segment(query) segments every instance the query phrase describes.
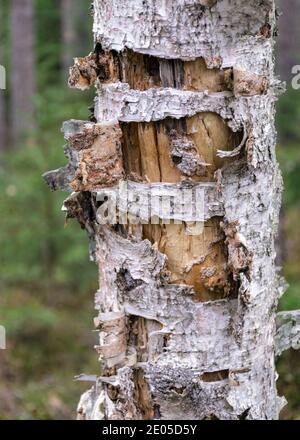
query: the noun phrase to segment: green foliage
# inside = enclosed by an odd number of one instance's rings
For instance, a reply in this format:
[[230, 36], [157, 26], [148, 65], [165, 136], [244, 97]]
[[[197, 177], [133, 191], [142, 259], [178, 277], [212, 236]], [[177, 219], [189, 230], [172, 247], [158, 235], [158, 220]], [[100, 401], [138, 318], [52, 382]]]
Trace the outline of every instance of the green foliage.
[[29, 140], [16, 151], [10, 152], [2, 159], [5, 165], [0, 168], [0, 209], [4, 214], [1, 219], [0, 256], [2, 263], [0, 270], [2, 282], [13, 284], [34, 285], [42, 286], [65, 283], [80, 290], [86, 288], [88, 281], [92, 276], [92, 266], [89, 262], [86, 236], [74, 221], [64, 226], [64, 218], [61, 207], [66, 194], [56, 193], [51, 193], [40, 175], [47, 170], [55, 168], [66, 163], [63, 153], [63, 138], [59, 131], [60, 123], [70, 115], [80, 118], [87, 118], [88, 114], [86, 102], [76, 96], [77, 102], [70, 93], [62, 94], [59, 88], [47, 89], [44, 95], [37, 99], [39, 129]]
[[[300, 200], [299, 199], [300, 173], [300, 152], [299, 145], [295, 144], [288, 144], [279, 148], [278, 149], [278, 155], [282, 170], [284, 178], [284, 203], [287, 208], [291, 208], [296, 205], [299, 205]], [[299, 137], [300, 135], [300, 125], [299, 127]]]
[[[96, 343], [95, 334], [88, 330], [91, 326], [92, 307], [88, 308], [83, 304], [89, 304], [90, 296], [81, 297], [82, 305], [80, 310], [79, 304], [69, 307], [62, 303], [60, 307], [51, 305], [51, 300], [46, 301], [45, 297], [37, 290], [27, 292], [23, 290], [6, 290], [0, 298], [0, 322], [6, 326], [8, 348], [1, 353], [0, 410], [0, 419], [9, 419], [13, 417], [20, 419], [68, 419], [74, 416], [76, 404], [79, 394], [84, 391], [86, 384], [79, 384], [73, 381], [73, 377], [83, 371], [96, 373], [99, 369], [96, 358], [89, 349]], [[59, 293], [59, 295], [68, 295], [68, 291]]]
[[[74, 220], [66, 225], [61, 206], [67, 194], [51, 192], [42, 178], [43, 172], [66, 165], [66, 159], [63, 152], [64, 140], [60, 130], [63, 121], [69, 119], [89, 119], [88, 107], [92, 102], [93, 91], [84, 93], [68, 89], [66, 84], [62, 82], [61, 55], [64, 50], [61, 40], [60, 0], [35, 0], [35, 44], [37, 91], [35, 98], [36, 110], [36, 129], [23, 143], [0, 157], [0, 204], [1, 220], [0, 249], [0, 324], [7, 328], [7, 350], [0, 352], [0, 419], [64, 419], [73, 418], [79, 396], [86, 388], [86, 384], [79, 384], [73, 381], [73, 376], [82, 372], [94, 373], [99, 370], [97, 358], [92, 349], [96, 342], [96, 334], [92, 333], [93, 295], [97, 288], [97, 266], [89, 261], [88, 244], [86, 234]], [[86, 15], [80, 14], [81, 44], [75, 57], [91, 52], [91, 24], [87, 14], [89, 2], [77, 1], [73, 4]], [[0, 0], [1, 16], [0, 36], [1, 46], [5, 47], [3, 64], [9, 69], [10, 55], [9, 15], [11, 2]], [[8, 84], [7, 97], [9, 97], [12, 84]]]
[[279, 131], [281, 142], [288, 145], [295, 144], [300, 141], [300, 95], [299, 91], [295, 91], [290, 85], [286, 92], [280, 99], [278, 105], [278, 109], [277, 126]]
[[60, 43], [61, 27], [60, 7], [53, 7], [53, 0], [35, 0], [35, 24], [36, 46], [35, 54], [38, 68], [37, 71], [37, 79], [39, 89], [50, 86], [54, 84], [57, 84], [58, 80], [60, 65], [60, 57], [59, 55], [62, 48]]
[[[299, 232], [300, 204], [300, 151], [299, 147], [300, 137], [300, 92], [289, 88], [286, 94], [279, 100], [278, 109], [277, 124], [279, 131], [281, 144], [278, 148], [278, 156], [283, 174], [285, 191], [284, 189], [284, 195], [283, 225], [284, 235], [283, 239], [287, 254], [283, 270], [285, 276], [289, 284], [289, 288], [280, 300], [280, 310], [295, 310], [300, 308], [300, 237]], [[281, 418], [289, 420], [294, 419], [300, 419], [300, 403], [298, 390], [300, 385], [300, 353], [291, 349], [280, 357], [277, 367], [279, 375], [278, 386], [280, 394], [285, 396], [288, 401], [288, 405], [281, 414]]]
[[1, 360], [2, 374], [7, 376], [0, 386], [0, 419], [15, 416], [20, 419], [56, 419], [73, 417], [78, 397], [85, 387], [72, 381], [73, 376], [83, 371], [94, 372], [100, 368], [92, 348], [96, 341], [95, 336], [88, 330], [92, 327], [93, 305], [93, 295], [97, 287], [97, 267], [89, 261], [87, 236], [75, 221], [70, 221], [66, 226], [61, 207], [66, 194], [51, 192], [41, 177], [44, 172], [64, 165], [66, 161], [63, 152], [64, 141], [60, 129], [62, 121], [71, 117], [82, 119], [88, 119], [89, 95], [68, 91], [66, 87], [58, 85], [46, 89], [36, 98], [38, 128], [23, 145], [1, 158], [0, 175], [0, 208], [1, 214], [0, 257], [1, 262], [0, 271], [1, 286], [0, 307], [0, 323], [7, 328], [8, 349], [2, 354], [6, 358]]

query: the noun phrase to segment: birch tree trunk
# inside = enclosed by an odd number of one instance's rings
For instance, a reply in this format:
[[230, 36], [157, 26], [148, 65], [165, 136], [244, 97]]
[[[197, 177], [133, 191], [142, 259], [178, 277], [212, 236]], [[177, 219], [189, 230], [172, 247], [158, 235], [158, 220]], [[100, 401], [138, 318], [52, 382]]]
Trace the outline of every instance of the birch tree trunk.
[[[173, 0], [94, 0], [95, 51], [86, 58], [78, 58], [70, 72], [69, 86], [84, 89], [95, 83], [98, 90], [91, 122], [70, 120], [62, 127], [67, 141], [66, 153], [70, 160], [66, 167], [46, 174], [45, 178], [51, 187], [74, 191], [64, 204], [68, 217], [76, 217], [89, 234], [92, 259], [98, 264], [100, 288], [96, 295], [96, 327], [99, 331], [99, 352], [103, 370], [101, 376], [82, 375], [78, 379], [96, 382], [95, 386], [82, 396], [78, 409], [78, 419], [276, 419], [286, 400], [277, 396], [276, 383], [275, 354], [299, 343], [299, 312], [282, 313], [276, 316], [277, 302], [285, 287], [276, 272], [274, 242], [278, 221], [282, 182], [275, 155], [274, 103], [281, 89], [280, 83], [274, 76], [273, 54], [275, 21], [275, 9], [273, 0]], [[191, 222], [191, 218], [181, 207], [186, 189], [198, 190], [204, 197], [203, 211], [196, 222], [205, 221], [202, 233]], [[110, 207], [103, 195], [111, 201], [111, 193], [132, 216], [138, 207], [145, 224], [126, 225], [121, 212], [113, 224], [105, 224]], [[170, 196], [175, 189], [179, 195], [173, 202], [168, 224], [165, 209], [153, 203], [151, 214], [145, 208], [145, 196], [156, 190]], [[120, 181], [128, 183], [128, 188], [139, 194], [139, 200], [125, 199], [116, 188]]]

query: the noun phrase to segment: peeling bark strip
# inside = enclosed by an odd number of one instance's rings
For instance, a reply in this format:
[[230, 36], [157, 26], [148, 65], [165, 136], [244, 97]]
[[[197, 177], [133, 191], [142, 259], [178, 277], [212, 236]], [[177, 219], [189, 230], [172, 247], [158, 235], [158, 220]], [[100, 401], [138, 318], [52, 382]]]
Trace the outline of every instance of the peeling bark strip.
[[[299, 348], [299, 312], [279, 313], [275, 313], [279, 297], [283, 292], [283, 282], [276, 274], [274, 242], [278, 221], [282, 182], [275, 155], [274, 102], [282, 86], [274, 76], [273, 54], [275, 21], [274, 0], [173, 0], [94, 0], [95, 51], [85, 58], [77, 58], [70, 72], [69, 86], [84, 89], [95, 83], [97, 92], [93, 122], [69, 121], [62, 127], [68, 143], [64, 150], [70, 162], [65, 168], [46, 173], [45, 177], [52, 189], [74, 191], [64, 203], [68, 218], [76, 218], [89, 235], [91, 256], [99, 267], [100, 288], [96, 295], [95, 327], [99, 334], [98, 352], [103, 368], [102, 376], [81, 375], [78, 379], [96, 382], [95, 386], [82, 396], [78, 408], [78, 419], [276, 419], [286, 400], [277, 396], [276, 384], [275, 355], [290, 347]], [[128, 224], [117, 217], [112, 225], [103, 221], [108, 204], [102, 196], [112, 194], [131, 216], [138, 209], [146, 223], [150, 216], [144, 198], [129, 200], [116, 192], [120, 183], [146, 197], [153, 189], [167, 194], [190, 187], [203, 191], [205, 204], [203, 215], [204, 227], [200, 234], [190, 234], [194, 227], [184, 213], [178, 214], [183, 199], [175, 200], [169, 215], [154, 204], [155, 224]]]

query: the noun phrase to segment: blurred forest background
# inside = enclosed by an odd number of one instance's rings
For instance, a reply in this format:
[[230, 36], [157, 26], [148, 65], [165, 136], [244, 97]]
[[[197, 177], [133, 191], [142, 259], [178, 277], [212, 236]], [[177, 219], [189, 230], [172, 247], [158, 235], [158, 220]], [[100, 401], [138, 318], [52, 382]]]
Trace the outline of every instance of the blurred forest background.
[[[0, 0], [0, 64], [7, 69], [7, 91], [0, 90], [0, 273], [0, 324], [7, 328], [7, 350], [0, 350], [0, 419], [73, 419], [79, 396], [88, 385], [74, 382], [72, 377], [81, 373], [98, 373], [99, 365], [92, 347], [97, 342], [92, 331], [93, 297], [97, 287], [97, 267], [89, 262], [88, 245], [85, 234], [74, 221], [65, 226], [63, 215], [60, 210], [65, 194], [51, 193], [41, 177], [43, 172], [63, 165], [66, 161], [63, 152], [63, 138], [59, 130], [63, 121], [69, 119], [88, 119], [94, 92], [81, 92], [67, 89], [66, 80], [73, 57], [86, 55], [93, 50], [92, 21], [89, 15], [90, 0]], [[287, 84], [287, 94], [278, 102], [277, 124], [279, 129], [278, 154], [285, 180], [284, 204], [281, 216], [281, 228], [278, 240], [278, 261], [290, 285], [281, 302], [281, 308], [288, 309], [300, 308], [300, 235], [298, 231], [300, 212], [300, 92], [291, 88], [291, 67], [300, 63], [300, 0], [280, 1], [279, 37], [277, 47], [278, 73]], [[289, 351], [279, 362], [279, 390], [289, 399], [289, 406], [281, 413], [284, 419], [300, 419], [300, 352]]]

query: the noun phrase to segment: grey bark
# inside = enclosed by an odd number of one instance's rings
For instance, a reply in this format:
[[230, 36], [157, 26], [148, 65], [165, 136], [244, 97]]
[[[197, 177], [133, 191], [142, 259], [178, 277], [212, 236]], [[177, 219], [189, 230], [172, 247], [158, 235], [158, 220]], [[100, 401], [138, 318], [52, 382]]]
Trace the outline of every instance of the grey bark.
[[11, 5], [11, 30], [12, 28], [11, 41], [12, 58], [11, 65], [11, 80], [13, 84], [11, 102], [11, 134], [12, 144], [17, 145], [34, 128], [34, 104], [35, 82], [34, 36], [34, 21], [33, 0], [12, 0]]
[[[54, 190], [59, 187], [75, 191], [66, 201], [64, 207], [68, 217], [76, 217], [90, 236], [91, 257], [99, 266], [100, 289], [96, 294], [96, 327], [99, 332], [99, 352], [104, 375], [81, 375], [79, 380], [96, 381], [95, 386], [82, 396], [78, 409], [79, 419], [129, 419], [150, 418], [173, 419], [277, 419], [286, 399], [277, 396], [276, 383], [275, 355], [292, 346], [298, 346], [299, 336], [298, 313], [278, 316], [276, 329], [276, 308], [285, 286], [276, 271], [274, 242], [278, 226], [282, 181], [275, 154], [274, 104], [282, 88], [274, 73], [273, 57], [275, 21], [275, 9], [273, 0], [226, 0], [212, 1], [178, 0], [171, 2], [163, 0], [118, 0], [112, 1], [94, 0], [94, 41], [103, 47], [85, 59], [77, 59], [71, 74], [70, 85], [85, 88], [96, 81], [98, 95], [96, 99], [94, 122], [71, 121], [63, 126], [68, 145], [65, 151], [70, 160], [68, 167], [47, 174], [46, 178]], [[96, 198], [106, 187], [112, 190], [120, 180], [130, 181], [129, 185], [142, 188], [142, 193], [148, 193], [150, 183], [135, 181], [122, 168], [125, 152], [119, 147], [124, 142], [120, 128], [125, 125], [191, 117], [204, 112], [220, 115], [234, 133], [244, 132], [241, 143], [231, 151], [218, 151], [217, 155], [226, 162], [215, 174], [215, 181], [205, 185], [205, 208], [204, 221], [217, 217], [225, 234], [226, 266], [237, 285], [237, 292], [223, 299], [198, 302], [192, 285], [171, 283], [166, 269], [168, 257], [142, 236], [141, 229], [129, 232], [120, 226], [103, 225]], [[229, 69], [231, 85], [226, 92], [197, 91], [161, 86], [132, 89], [120, 76], [110, 80], [108, 73], [116, 74], [112, 60], [116, 53], [127, 56], [128, 50], [157, 58], [186, 61], [202, 57], [210, 69]], [[186, 152], [186, 142], [182, 137], [177, 139], [176, 148], [185, 159], [184, 174], [189, 176], [187, 168], [193, 164]], [[168, 191], [178, 184], [156, 182], [156, 186]], [[207, 257], [199, 254], [191, 267]], [[145, 334], [134, 324], [143, 325]], [[137, 337], [145, 335], [142, 343]], [[214, 271], [214, 265], [205, 271]]]

